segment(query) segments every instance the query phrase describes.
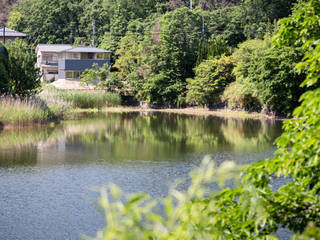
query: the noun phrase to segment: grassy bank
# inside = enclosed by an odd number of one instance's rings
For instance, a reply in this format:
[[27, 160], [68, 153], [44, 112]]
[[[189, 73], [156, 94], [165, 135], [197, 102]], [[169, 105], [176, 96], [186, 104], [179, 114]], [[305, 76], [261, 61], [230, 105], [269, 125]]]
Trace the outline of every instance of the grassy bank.
[[0, 125], [18, 125], [39, 124], [62, 119], [67, 119], [71, 118], [76, 114], [83, 112], [89, 112], [102, 110], [108, 112], [161, 112], [192, 115], [218, 116], [222, 117], [245, 118], [259, 119], [264, 118], [274, 119], [277, 117], [259, 113], [249, 113], [245, 111], [235, 111], [224, 109], [211, 110], [203, 108], [166, 109], [148, 109], [137, 107], [126, 107], [120, 106], [121, 100], [119, 94], [101, 91], [90, 91], [62, 90], [48, 85], [43, 87], [42, 91], [34, 97], [24, 99], [9, 97], [0, 97]]
[[22, 98], [7, 96], [0, 97], [0, 125], [18, 125], [39, 124], [51, 121], [68, 118], [75, 113], [83, 111], [83, 109], [99, 110], [107, 107], [120, 105], [121, 99], [119, 95], [114, 93], [99, 91], [90, 92], [86, 91], [66, 90], [61, 90], [51, 86], [44, 86], [41, 92], [30, 98]]
[[46, 101], [51, 101], [49, 102], [56, 105], [62, 102], [71, 108], [90, 109], [101, 109], [105, 107], [116, 106], [120, 105], [121, 99], [119, 95], [115, 93], [108, 92], [102, 91], [92, 91], [66, 90], [58, 89], [52, 86], [45, 86], [43, 90], [40, 94], [41, 98], [42, 98]]
[[58, 112], [54, 112], [53, 109], [49, 109], [46, 105], [40, 98], [34, 98], [22, 99], [5, 96], [0, 98], [0, 124], [19, 124], [36, 123], [40, 123], [48, 121], [56, 116]]

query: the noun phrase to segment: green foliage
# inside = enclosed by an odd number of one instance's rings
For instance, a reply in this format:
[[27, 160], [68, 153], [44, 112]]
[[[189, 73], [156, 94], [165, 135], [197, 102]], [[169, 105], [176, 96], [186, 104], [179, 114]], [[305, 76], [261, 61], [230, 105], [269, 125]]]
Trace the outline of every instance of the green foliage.
[[219, 59], [213, 59], [207, 60], [203, 62], [194, 69], [195, 73], [195, 79], [187, 79], [188, 84], [187, 87], [188, 91], [187, 93], [186, 100], [189, 104], [198, 105], [211, 104], [215, 105], [221, 102], [219, 98], [225, 87], [231, 82], [235, 81], [235, 77], [232, 72], [234, 67], [235, 62], [233, 57], [223, 57]]
[[199, 45], [199, 41], [198, 32], [201, 25], [200, 16], [190, 11], [186, 8], [181, 8], [163, 15], [158, 25], [156, 25], [160, 33], [153, 36], [153, 40], [156, 45], [153, 49], [155, 53], [154, 55], [159, 61], [152, 61], [152, 69], [157, 70], [148, 76], [144, 85], [145, 94], [147, 101], [157, 104], [178, 104], [182, 98], [186, 88], [186, 83], [185, 78], [194, 76], [192, 70], [196, 63], [197, 55], [196, 55]]
[[[296, 8], [291, 17], [282, 21], [280, 31], [275, 40], [282, 48], [264, 48], [260, 46], [260, 51], [281, 51], [285, 44], [302, 46], [306, 52], [304, 58], [297, 66], [297, 70], [304, 71], [307, 75], [306, 79], [301, 85], [313, 87], [301, 96], [301, 106], [295, 109], [293, 114], [294, 118], [284, 123], [284, 132], [276, 142], [278, 148], [273, 157], [246, 167], [239, 178], [239, 168], [231, 163], [224, 163], [218, 170], [214, 169], [212, 163], [205, 161], [200, 169], [191, 174], [192, 183], [187, 192], [182, 192], [173, 187], [169, 196], [159, 202], [152, 200], [145, 194], [132, 195], [123, 204], [120, 190], [112, 185], [108, 191], [102, 190], [102, 196], [100, 200], [107, 224], [104, 230], [98, 233], [97, 239], [277, 239], [275, 233], [280, 227], [286, 227], [296, 233], [292, 239], [319, 239], [320, 211], [320, 174], [320, 95], [319, 80], [320, 70], [319, 65], [320, 49], [317, 43], [320, 38], [319, 33], [310, 22], [319, 24], [320, 8], [320, 1], [310, 0], [301, 8]], [[217, 180], [220, 184], [234, 176], [239, 186], [233, 189], [225, 189], [218, 193], [210, 193], [210, 189], [206, 188], [212, 180]], [[272, 184], [278, 179], [287, 180], [278, 188], [272, 188]]]
[[0, 45], [0, 94], [8, 92], [9, 88], [8, 62], [8, 53], [5, 47], [1, 44]]
[[0, 63], [0, 93], [7, 93], [9, 89], [8, 72], [4, 65]]
[[[235, 99], [243, 99], [247, 96], [252, 99], [256, 99], [259, 101], [254, 104], [255, 105], [263, 107], [268, 111], [277, 112], [275, 113], [290, 115], [293, 110], [298, 104], [298, 100], [303, 91], [299, 86], [302, 82], [304, 78], [304, 74], [298, 74], [294, 69], [295, 65], [302, 59], [303, 53], [300, 48], [285, 47], [277, 48], [271, 46], [271, 41], [267, 39], [265, 40], [253, 40], [247, 41], [241, 44], [235, 54], [237, 57], [237, 65], [234, 72], [237, 78], [238, 85], [242, 85], [239, 91], [234, 92], [232, 97], [232, 91], [227, 91], [226, 98], [230, 103]], [[250, 104], [244, 103], [250, 108]], [[240, 94], [240, 96], [236, 96], [235, 94]], [[239, 105], [244, 105], [240, 103]]]
[[[208, 185], [218, 179], [222, 182], [231, 178], [238, 172], [240, 168], [230, 161], [225, 163], [216, 170], [213, 163], [206, 158], [200, 168], [193, 171], [190, 175], [192, 179], [192, 184], [186, 192], [181, 192], [174, 185], [169, 192], [169, 196], [158, 201], [152, 199], [149, 195], [141, 193], [127, 196], [123, 194], [121, 190], [112, 184], [108, 189], [103, 188], [101, 191], [101, 198], [99, 202], [105, 215], [106, 225], [105, 229], [97, 233], [97, 240], [118, 239], [226, 239], [225, 236], [228, 236], [228, 230], [221, 228], [218, 223], [219, 215], [213, 214], [219, 211], [219, 205], [214, 198], [208, 198], [204, 197], [210, 192]], [[231, 198], [235, 193], [225, 195]], [[121, 201], [126, 198], [125, 204]], [[159, 209], [163, 209], [163, 215]], [[86, 237], [84, 239], [91, 239]]]
[[6, 45], [8, 51], [9, 59], [9, 78], [10, 84], [9, 89], [9, 93], [21, 95], [25, 96], [34, 94], [40, 86], [40, 72], [38, 68], [35, 68], [36, 58], [35, 54], [31, 52], [30, 46], [25, 42], [21, 40], [17, 40], [14, 42], [9, 41]]
[[292, 240], [315, 240], [320, 239], [320, 228], [315, 226], [314, 224], [309, 224], [304, 233], [302, 234], [297, 235], [293, 236]]
[[219, 58], [223, 55], [231, 55], [232, 51], [232, 49], [227, 43], [221, 36], [217, 36], [219, 37], [212, 38], [207, 41], [201, 41], [201, 45], [198, 51], [197, 64], [198, 66], [203, 60], [207, 59], [212, 58]]
[[96, 64], [93, 65], [91, 69], [86, 69], [81, 75], [81, 84], [84, 85], [94, 84], [97, 88], [102, 88], [108, 91], [112, 91], [112, 92], [119, 88], [120, 84], [121, 83], [115, 80], [118, 80], [114, 78], [110, 78], [110, 67], [109, 63], [107, 63], [100, 67]]
[[36, 123], [45, 122], [51, 120], [56, 117], [50, 109], [46, 106], [42, 100], [38, 98], [34, 98], [22, 99], [10, 97], [0, 97], [0, 122], [5, 123], [18, 124]]
[[227, 103], [228, 108], [233, 109], [244, 109], [248, 111], [256, 111], [261, 109], [261, 105], [257, 97], [253, 97], [249, 90], [248, 90], [247, 86], [246, 86], [238, 81], [237, 81], [230, 84], [226, 87], [224, 92], [221, 98], [222, 100], [223, 101]]
[[143, 82], [142, 83], [143, 77], [143, 72], [141, 71], [142, 67], [141, 59], [142, 59], [141, 53], [141, 49], [140, 43], [142, 39], [138, 35], [133, 33], [129, 31], [121, 40], [119, 48], [116, 52], [116, 54], [118, 57], [113, 67], [117, 68], [117, 72], [113, 73], [115, 74], [114, 78], [122, 79], [121, 80], [123, 86], [122, 87], [121, 92], [126, 94], [130, 93], [136, 96], [141, 89]]
[[71, 92], [61, 91], [59, 95], [62, 99], [67, 101], [71, 103], [74, 107], [87, 109], [85, 108], [94, 108], [101, 109], [102, 107], [119, 105], [121, 102], [120, 96], [118, 94], [109, 92], [95, 92], [91, 93], [87, 92], [83, 92], [75, 91]]

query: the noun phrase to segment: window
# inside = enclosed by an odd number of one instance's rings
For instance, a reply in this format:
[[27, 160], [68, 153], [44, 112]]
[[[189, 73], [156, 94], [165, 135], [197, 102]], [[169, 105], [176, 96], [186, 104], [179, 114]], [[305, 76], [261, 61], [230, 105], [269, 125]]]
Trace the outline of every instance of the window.
[[81, 74], [81, 72], [79, 71], [69, 71], [67, 72], [66, 73], [66, 79], [79, 79]]
[[105, 59], [105, 54], [103, 53], [97, 53], [97, 59]]
[[67, 59], [79, 59], [79, 54], [77, 53], [68, 53], [67, 55]]
[[81, 59], [87, 60], [91, 60], [94, 59], [94, 53], [81, 53]]
[[73, 74], [73, 78], [77, 79], [80, 78], [80, 72], [73, 72], [74, 76]]
[[72, 79], [73, 77], [73, 72], [66, 72], [66, 79]]
[[97, 53], [97, 59], [101, 59], [106, 60], [110, 59], [110, 53]]

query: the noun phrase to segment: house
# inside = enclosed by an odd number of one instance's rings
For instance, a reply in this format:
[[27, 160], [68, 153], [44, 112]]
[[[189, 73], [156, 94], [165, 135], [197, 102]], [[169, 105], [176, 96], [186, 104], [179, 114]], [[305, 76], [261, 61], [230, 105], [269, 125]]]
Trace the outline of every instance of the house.
[[79, 80], [81, 74], [84, 70], [92, 68], [93, 65], [96, 64], [101, 68], [106, 63], [110, 65], [110, 61], [111, 51], [106, 50], [93, 47], [74, 47], [68, 44], [39, 44], [36, 48], [37, 61], [37, 65], [42, 73], [42, 80], [54, 81], [62, 79], [63, 80]]
[[5, 27], [0, 27], [0, 41], [2, 41], [4, 43], [9, 40], [14, 41], [16, 39], [22, 39], [26, 37], [27, 35], [23, 33], [18, 32]]

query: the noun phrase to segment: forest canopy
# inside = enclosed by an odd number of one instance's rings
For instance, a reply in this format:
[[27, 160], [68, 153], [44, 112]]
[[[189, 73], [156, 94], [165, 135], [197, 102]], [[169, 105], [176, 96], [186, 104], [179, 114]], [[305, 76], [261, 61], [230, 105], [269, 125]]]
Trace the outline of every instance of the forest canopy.
[[[93, 45], [113, 51], [111, 74], [105, 74], [106, 79], [98, 79], [106, 86], [113, 85], [107, 89], [117, 90], [121, 95], [131, 95], [139, 101], [147, 102], [154, 105], [170, 107], [197, 106], [241, 108], [248, 110], [287, 115], [297, 106], [299, 97], [302, 92], [299, 88], [303, 74], [296, 73], [293, 66], [302, 59], [303, 53], [298, 47], [290, 48], [284, 47], [274, 48], [270, 42], [271, 36], [277, 33], [277, 20], [289, 16], [296, 0], [244, 0], [240, 1], [228, 0], [118, 0], [22, 0], [12, 8], [8, 22], [9, 27], [27, 34], [27, 41], [34, 46], [40, 43], [70, 43], [76, 45]], [[222, 63], [224, 58], [232, 55], [237, 60], [226, 68], [217, 67], [216, 63]], [[224, 79], [223, 84], [211, 82], [215, 75], [219, 75], [219, 79]], [[257, 47], [253, 47], [251, 39], [261, 39], [257, 42]], [[82, 75], [86, 82], [91, 81], [86, 72]], [[278, 57], [278, 65], [272, 60]], [[250, 54], [245, 54], [245, 49], [249, 49]], [[260, 87], [264, 88], [260, 95]], [[281, 101], [284, 97], [288, 101]], [[204, 71], [210, 71], [209, 75]], [[278, 91], [279, 86], [282, 90]]]

